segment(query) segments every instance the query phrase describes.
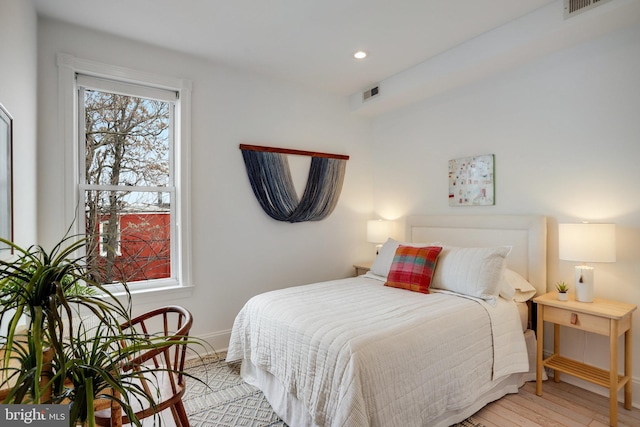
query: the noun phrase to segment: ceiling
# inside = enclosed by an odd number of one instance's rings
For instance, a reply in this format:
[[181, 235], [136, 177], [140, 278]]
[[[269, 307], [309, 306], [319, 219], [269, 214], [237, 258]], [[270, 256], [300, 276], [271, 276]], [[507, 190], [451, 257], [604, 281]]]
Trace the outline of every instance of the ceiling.
[[[34, 0], [38, 14], [44, 16], [199, 56], [215, 63], [294, 81], [339, 94], [350, 95], [433, 57], [464, 42], [557, 0], [261, 0]], [[365, 60], [355, 60], [352, 56], [356, 50], [365, 50], [369, 55]]]

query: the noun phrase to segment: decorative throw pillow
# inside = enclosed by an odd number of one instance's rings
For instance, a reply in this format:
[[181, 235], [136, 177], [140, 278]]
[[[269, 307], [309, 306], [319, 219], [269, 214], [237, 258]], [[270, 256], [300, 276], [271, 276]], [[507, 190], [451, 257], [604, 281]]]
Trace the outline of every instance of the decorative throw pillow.
[[510, 246], [478, 248], [465, 248], [444, 246], [438, 261], [438, 267], [433, 276], [432, 288], [437, 288], [487, 300], [492, 302], [498, 296], [506, 264], [506, 258], [511, 250]]
[[382, 245], [371, 267], [370, 272], [375, 275], [387, 278], [396, 253], [397, 248], [401, 245], [416, 247], [436, 246], [439, 244], [419, 243], [410, 243], [400, 242], [390, 238]]
[[429, 288], [438, 256], [442, 250], [442, 247], [429, 246], [425, 247], [416, 247], [399, 245], [395, 253], [385, 286], [399, 288], [424, 293], [429, 293]]

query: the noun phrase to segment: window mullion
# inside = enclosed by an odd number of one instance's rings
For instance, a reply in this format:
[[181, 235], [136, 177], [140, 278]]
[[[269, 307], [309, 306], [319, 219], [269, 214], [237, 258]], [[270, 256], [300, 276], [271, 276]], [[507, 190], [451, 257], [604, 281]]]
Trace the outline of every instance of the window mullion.
[[81, 192], [88, 191], [110, 191], [133, 192], [164, 192], [175, 193], [175, 187], [159, 186], [122, 186], [106, 185], [84, 184], [80, 185]]

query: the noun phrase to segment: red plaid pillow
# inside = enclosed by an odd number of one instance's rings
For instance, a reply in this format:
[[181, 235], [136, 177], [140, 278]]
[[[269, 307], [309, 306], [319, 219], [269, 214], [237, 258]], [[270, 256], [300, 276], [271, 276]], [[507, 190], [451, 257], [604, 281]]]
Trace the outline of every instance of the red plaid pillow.
[[438, 256], [442, 250], [442, 247], [429, 246], [427, 247], [413, 247], [400, 245], [396, 251], [385, 286], [394, 287], [424, 293], [429, 293], [429, 288]]

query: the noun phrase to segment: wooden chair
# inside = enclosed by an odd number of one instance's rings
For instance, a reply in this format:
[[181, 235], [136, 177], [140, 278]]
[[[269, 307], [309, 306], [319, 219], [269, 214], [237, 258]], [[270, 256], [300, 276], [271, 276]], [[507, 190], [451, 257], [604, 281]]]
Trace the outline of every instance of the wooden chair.
[[[123, 330], [132, 329], [149, 337], [164, 337], [166, 344], [143, 353], [131, 360], [122, 370], [126, 371], [136, 371], [140, 374], [136, 379], [148, 394], [156, 397], [154, 401], [155, 407], [151, 406], [149, 402], [140, 402], [141, 408], [134, 408], [137, 418], [141, 419], [154, 416], [164, 410], [170, 408], [177, 427], [189, 427], [189, 421], [182, 401], [182, 397], [185, 391], [185, 379], [183, 375], [189, 332], [193, 322], [191, 313], [183, 307], [175, 306], [167, 306], [150, 311], [135, 318], [123, 325]], [[97, 425], [108, 426], [127, 424], [131, 421], [120, 407], [114, 402], [110, 408], [96, 411], [95, 417]], [[146, 365], [162, 369], [159, 371], [149, 372], [141, 365]], [[138, 403], [136, 397], [132, 397], [132, 403]]]

